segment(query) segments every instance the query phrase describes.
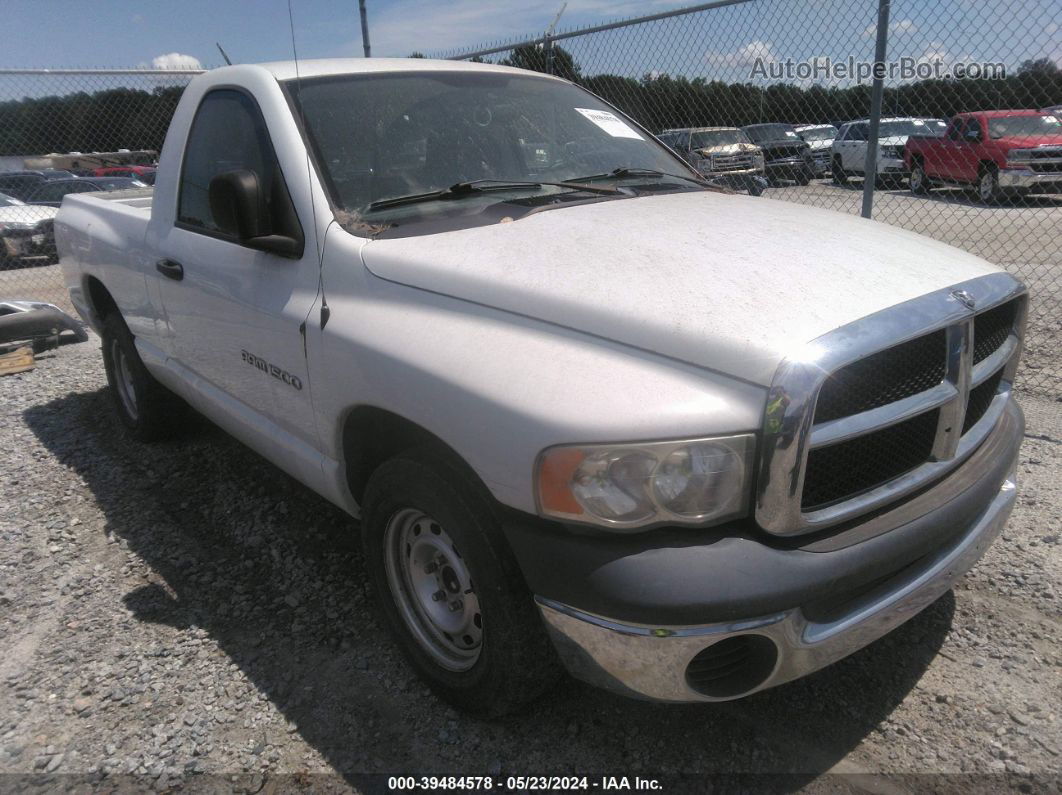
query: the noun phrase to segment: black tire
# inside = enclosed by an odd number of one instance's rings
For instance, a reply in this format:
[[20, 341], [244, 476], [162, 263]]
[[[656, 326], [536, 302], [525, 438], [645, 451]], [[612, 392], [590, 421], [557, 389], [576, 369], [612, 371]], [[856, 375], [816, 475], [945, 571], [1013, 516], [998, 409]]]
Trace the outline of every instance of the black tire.
[[795, 172], [794, 176], [794, 180], [798, 186], [805, 186], [809, 185], [813, 177], [813, 172], [809, 169], [802, 169]]
[[144, 443], [170, 437], [182, 426], [187, 408], [184, 403], [155, 380], [146, 369], [136, 350], [133, 336], [119, 314], [111, 313], [105, 317], [103, 324], [102, 343], [104, 364], [114, 406], [120, 421], [132, 437]]
[[912, 193], [922, 196], [928, 195], [932, 189], [925, 172], [922, 162], [917, 160], [912, 164], [909, 180], [909, 187]]
[[832, 161], [831, 170], [831, 175], [833, 183], [839, 186], [843, 186], [848, 184], [848, 176], [842, 167], [840, 157], [835, 156]]
[[[514, 711], [541, 695], [556, 679], [561, 671], [542, 621], [504, 536], [488, 493], [461, 464], [431, 450], [419, 449], [397, 455], [380, 466], [369, 479], [363, 501], [362, 537], [366, 563], [384, 619], [411, 665], [441, 698], [466, 712], [493, 717]], [[416, 592], [408, 577], [428, 575], [429, 568], [413, 569], [419, 537], [396, 536], [396, 524], [411, 514], [426, 519], [436, 542], [440, 535], [453, 550], [453, 561], [468, 578], [469, 589], [464, 591], [462, 611], [474, 597], [480, 635], [475, 656], [462, 671], [447, 667], [437, 659], [439, 647], [456, 640], [425, 617], [435, 608]], [[438, 577], [441, 585], [450, 561], [444, 561]], [[462, 592], [455, 587], [452, 591], [455, 598]], [[402, 569], [402, 559], [410, 562]]]
[[764, 191], [764, 187], [757, 183], [750, 183], [748, 189], [748, 193], [750, 196], [757, 197], [761, 195]]
[[998, 177], [998, 170], [993, 166], [985, 166], [979, 171], [978, 182], [976, 187], [979, 199], [983, 203], [990, 206], [997, 204], [1002, 200], [1002, 193], [999, 186]]

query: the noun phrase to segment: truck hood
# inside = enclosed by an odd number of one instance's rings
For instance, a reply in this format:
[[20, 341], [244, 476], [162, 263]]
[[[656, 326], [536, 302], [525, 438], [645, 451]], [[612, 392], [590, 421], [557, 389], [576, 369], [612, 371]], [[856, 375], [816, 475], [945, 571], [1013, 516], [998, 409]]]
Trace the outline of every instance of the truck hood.
[[780, 360], [826, 332], [898, 303], [999, 269], [976, 257], [919, 235], [854, 216], [786, 202], [705, 191], [605, 201], [536, 213], [515, 221], [427, 235], [372, 241], [361, 249], [367, 269], [382, 278], [556, 324], [763, 385], [769, 384]]
[[760, 151], [759, 147], [753, 144], [747, 143], [732, 143], [700, 148], [695, 151], [703, 156], [718, 155], [742, 154], [747, 153], [755, 153]]
[[34, 224], [40, 221], [54, 218], [57, 214], [57, 209], [33, 205], [0, 206], [0, 222], [15, 223], [29, 223]]
[[1007, 148], [1034, 149], [1038, 147], [1051, 146], [1051, 147], [1062, 146], [1062, 135], [1042, 135], [1038, 136], [1010, 136], [991, 140], [994, 142]]

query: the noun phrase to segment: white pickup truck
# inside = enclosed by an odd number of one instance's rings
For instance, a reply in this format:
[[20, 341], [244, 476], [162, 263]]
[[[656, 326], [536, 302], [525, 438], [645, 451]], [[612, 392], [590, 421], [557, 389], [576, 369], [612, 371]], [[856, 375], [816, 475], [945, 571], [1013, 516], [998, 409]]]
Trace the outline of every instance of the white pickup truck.
[[1012, 510], [1023, 417], [1011, 395], [1028, 301], [1023, 285], [987, 262], [932, 240], [860, 218], [713, 189], [636, 122], [579, 87], [553, 77], [484, 64], [375, 59], [232, 66], [197, 76], [185, 90], [166, 138], [153, 191], [66, 196], [55, 227], [72, 302], [102, 338], [104, 360], [120, 421], [141, 441], [178, 430], [186, 403], [362, 522], [366, 567], [385, 616], [414, 667], [445, 699], [479, 714], [510, 711], [547, 687], [560, 669], [629, 696], [668, 701], [714, 701], [737, 698], [802, 676], [865, 646], [931, 603], [980, 558]]

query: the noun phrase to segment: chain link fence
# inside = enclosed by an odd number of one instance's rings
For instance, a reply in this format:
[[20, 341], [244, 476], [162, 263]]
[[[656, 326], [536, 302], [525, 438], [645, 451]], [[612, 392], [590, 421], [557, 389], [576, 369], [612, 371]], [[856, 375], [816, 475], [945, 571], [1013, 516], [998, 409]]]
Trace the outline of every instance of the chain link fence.
[[82, 70], [0, 69], [0, 299], [26, 299], [52, 302], [72, 312], [56, 260], [53, 221], [63, 196], [74, 191], [112, 190], [153, 184], [155, 166], [168, 126], [185, 85], [198, 71], [128, 69]]
[[[1005, 267], [1029, 285], [1033, 299], [1021, 387], [1058, 397], [1062, 388], [1062, 194], [1029, 192], [1062, 185], [1062, 111], [1045, 110], [1062, 103], [1062, 6], [1058, 0], [995, 2], [900, 0], [727, 0], [583, 29], [537, 34], [492, 46], [434, 55], [507, 64], [568, 77], [613, 103], [655, 133], [709, 177], [769, 199], [792, 201], [870, 217], [956, 245]], [[0, 298], [30, 298], [68, 306], [54, 252], [51, 220], [65, 192], [119, 188], [153, 180], [153, 166], [179, 95], [196, 71], [0, 69]], [[990, 113], [1000, 109], [1027, 109], [1024, 115]]]
[[[1003, 266], [1029, 285], [1033, 299], [1021, 387], [1058, 397], [1062, 389], [1062, 193], [1032, 192], [1062, 188], [1062, 107], [1062, 56], [1062, 5], [1056, 0], [1016, 0], [990, 3], [865, 0], [728, 0], [581, 29], [539, 34], [486, 47], [432, 54], [436, 57], [500, 63], [555, 74], [577, 82], [622, 109], [680, 153], [704, 174], [739, 190], [865, 216], [936, 238]], [[1027, 114], [992, 114], [999, 109], [1025, 109]]]

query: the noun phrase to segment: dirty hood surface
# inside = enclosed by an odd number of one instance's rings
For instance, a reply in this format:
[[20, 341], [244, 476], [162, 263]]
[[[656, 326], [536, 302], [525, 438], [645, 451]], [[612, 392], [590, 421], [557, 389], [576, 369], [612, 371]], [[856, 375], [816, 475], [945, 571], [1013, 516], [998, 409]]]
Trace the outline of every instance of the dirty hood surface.
[[779, 361], [822, 334], [882, 309], [963, 281], [999, 270], [983, 260], [931, 239], [855, 216], [768, 199], [709, 192], [694, 192], [607, 201], [540, 212], [515, 221], [429, 235], [372, 241], [362, 249], [366, 268], [382, 278], [557, 324], [760, 384], [769, 384]]

